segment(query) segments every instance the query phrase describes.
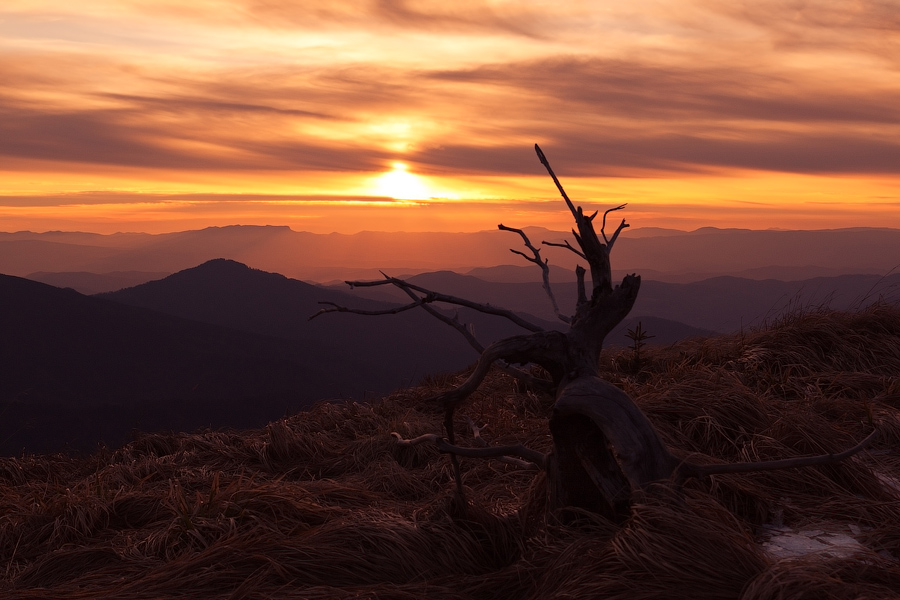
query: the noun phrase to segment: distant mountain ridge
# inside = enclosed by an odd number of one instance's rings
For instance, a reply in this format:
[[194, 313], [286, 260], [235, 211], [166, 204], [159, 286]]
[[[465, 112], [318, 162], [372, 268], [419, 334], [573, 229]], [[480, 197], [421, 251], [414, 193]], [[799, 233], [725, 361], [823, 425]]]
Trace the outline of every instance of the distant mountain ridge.
[[28, 274], [27, 279], [63, 288], [71, 288], [85, 295], [90, 295], [117, 290], [138, 285], [145, 282], [164, 278], [170, 273], [164, 272], [118, 271], [109, 273], [69, 272], [39, 272]]
[[[63, 232], [34, 233], [28, 232], [0, 233], [0, 272], [20, 276], [38, 272], [80, 271], [98, 273], [122, 271], [176, 272], [215, 258], [224, 257], [299, 279], [330, 281], [341, 278], [379, 277], [378, 269], [399, 273], [416, 273], [449, 269], [463, 273], [474, 268], [509, 264], [515, 259], [509, 249], [522, 249], [520, 238], [494, 229], [470, 233], [363, 232], [355, 234], [317, 234], [295, 231], [283, 226], [234, 226], [164, 234], [115, 234], [111, 236]], [[745, 230], [705, 228], [690, 232], [647, 228], [623, 231], [612, 254], [613, 268], [620, 272], [640, 272], [655, 279], [685, 283], [720, 275], [741, 275], [766, 279], [781, 270], [800, 280], [823, 275], [860, 274], [886, 274], [900, 264], [900, 229], [862, 228], [806, 231]], [[571, 270], [579, 259], [573, 254], [561, 248], [543, 248], [551, 266]], [[537, 228], [524, 228], [535, 244], [545, 240], [558, 242], [572, 237], [570, 233]]]

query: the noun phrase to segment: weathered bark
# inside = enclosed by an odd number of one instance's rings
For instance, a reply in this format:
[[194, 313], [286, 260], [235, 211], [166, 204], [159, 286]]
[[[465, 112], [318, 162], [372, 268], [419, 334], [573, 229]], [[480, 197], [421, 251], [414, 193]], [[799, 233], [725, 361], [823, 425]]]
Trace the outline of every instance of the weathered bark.
[[570, 382], [562, 389], [554, 407], [550, 423], [554, 444], [550, 457], [551, 507], [575, 506], [591, 510], [615, 519], [626, 516], [632, 492], [654, 482], [670, 478], [679, 462], [668, 450], [653, 426], [628, 395], [613, 385], [597, 377], [585, 376]]

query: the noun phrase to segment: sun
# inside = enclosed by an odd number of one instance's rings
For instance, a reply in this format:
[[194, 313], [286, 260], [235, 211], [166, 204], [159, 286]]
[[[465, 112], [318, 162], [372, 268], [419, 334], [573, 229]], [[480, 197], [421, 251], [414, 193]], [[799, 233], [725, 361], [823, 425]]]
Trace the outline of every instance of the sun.
[[392, 165], [392, 170], [377, 177], [375, 183], [373, 191], [375, 195], [390, 197], [396, 199], [427, 199], [432, 195], [430, 190], [421, 177], [408, 172], [407, 164], [395, 161]]

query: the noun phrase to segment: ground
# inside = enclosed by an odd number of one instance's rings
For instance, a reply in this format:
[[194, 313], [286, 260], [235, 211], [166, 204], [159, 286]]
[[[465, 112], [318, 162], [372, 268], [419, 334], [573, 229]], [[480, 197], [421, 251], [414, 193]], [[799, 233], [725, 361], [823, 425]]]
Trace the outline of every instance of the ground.
[[[398, 449], [391, 432], [407, 437], [440, 431], [441, 414], [427, 398], [463, 380], [465, 373], [432, 377], [417, 387], [397, 391], [376, 404], [326, 403], [258, 430], [142, 435], [122, 449], [102, 449], [89, 457], [33, 456], [0, 459], [0, 595], [9, 599], [274, 598], [467, 598], [471, 599], [568, 598], [894, 598], [900, 586], [900, 415], [900, 309], [878, 305], [858, 314], [819, 312], [793, 315], [762, 330], [644, 349], [639, 370], [628, 350], [603, 353], [601, 375], [633, 396], [675, 454], [700, 462], [763, 460], [840, 451], [878, 427], [880, 435], [869, 449], [838, 465], [714, 477], [677, 487], [663, 481], [635, 497], [631, 518], [618, 526], [589, 513], [561, 514], [547, 511], [543, 474], [496, 461], [462, 460], [465, 504], [455, 497], [449, 460], [427, 445]], [[522, 387], [506, 375], [495, 371], [457, 414], [461, 446], [474, 443], [465, 417], [484, 427], [480, 435], [492, 445], [521, 444], [546, 452], [551, 444], [547, 424], [554, 398]]]

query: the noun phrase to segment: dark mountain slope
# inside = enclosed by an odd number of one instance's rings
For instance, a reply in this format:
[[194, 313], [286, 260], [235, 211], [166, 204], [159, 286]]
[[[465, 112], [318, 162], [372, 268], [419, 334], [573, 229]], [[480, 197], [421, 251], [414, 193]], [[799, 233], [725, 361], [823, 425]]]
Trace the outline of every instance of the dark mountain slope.
[[636, 317], [628, 317], [613, 329], [606, 338], [604, 346], [611, 349], [625, 347], [632, 347], [634, 342], [627, 335], [629, 330], [633, 330], [640, 324], [644, 332], [652, 337], [645, 341], [646, 345], [655, 346], [669, 345], [687, 339], [717, 335], [716, 331], [691, 326], [677, 321], [651, 316], [638, 316]]
[[[395, 305], [374, 301], [358, 295], [312, 285], [277, 274], [253, 269], [235, 261], [216, 259], [157, 281], [98, 296], [199, 321], [300, 341], [320, 358], [339, 379], [348, 383], [341, 388], [341, 393], [360, 397], [363, 389], [383, 393], [402, 385], [408, 385], [427, 374], [463, 368], [477, 359], [477, 355], [456, 332], [419, 309], [394, 315], [366, 316], [351, 314], [327, 314], [310, 321], [309, 316], [319, 311], [326, 302], [370, 310], [385, 309]], [[460, 320], [472, 323], [479, 338], [485, 343], [524, 331], [505, 320], [461, 309]]]
[[900, 273], [883, 277], [876, 275], [843, 275], [836, 277], [822, 277], [800, 281], [754, 280], [725, 276], [684, 284], [647, 281], [643, 283], [639, 297], [631, 313], [630, 317], [652, 316], [679, 321], [695, 327], [703, 327], [722, 332], [736, 332], [742, 328], [757, 327], [790, 311], [806, 308], [828, 307], [838, 310], [851, 310], [861, 308], [879, 299], [894, 303], [900, 301]]
[[4, 309], [0, 314], [0, 414], [0, 452], [7, 454], [22, 451], [52, 451], [65, 448], [90, 449], [101, 439], [110, 445], [125, 442], [132, 429], [193, 429], [206, 425], [215, 426], [260, 424], [287, 411], [309, 406], [338, 385], [315, 355], [298, 343], [194, 322], [14, 277], [0, 275], [0, 298]]

